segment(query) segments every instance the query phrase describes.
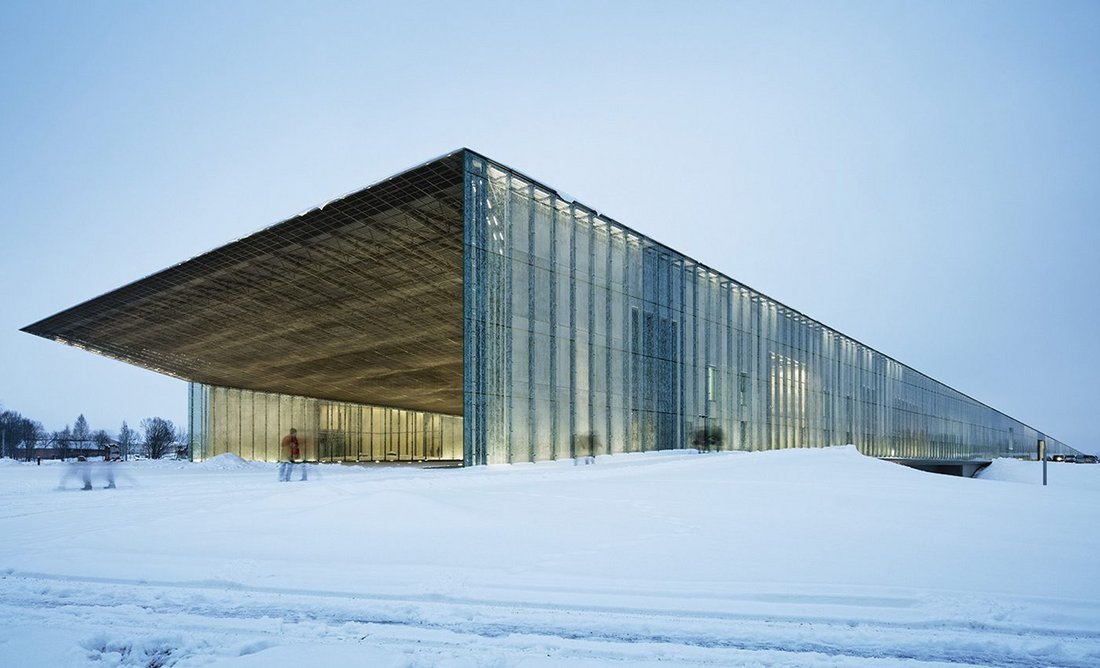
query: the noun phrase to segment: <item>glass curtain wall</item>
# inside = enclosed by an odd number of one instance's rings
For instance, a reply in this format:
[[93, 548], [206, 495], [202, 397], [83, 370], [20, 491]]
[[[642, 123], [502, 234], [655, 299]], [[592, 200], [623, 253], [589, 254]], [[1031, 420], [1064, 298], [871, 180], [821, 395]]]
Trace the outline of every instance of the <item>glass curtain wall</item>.
[[463, 451], [463, 418], [455, 416], [221, 387], [192, 383], [189, 388], [191, 455], [197, 461], [229, 452], [254, 461], [279, 461], [287, 456], [280, 451], [281, 440], [292, 427], [296, 429], [303, 456], [307, 461], [332, 462], [356, 462], [461, 460]]
[[[866, 454], [879, 457], [956, 460], [1033, 455], [1040, 433], [608, 218], [512, 170], [467, 151], [464, 206], [464, 322], [465, 460], [466, 465], [559, 459], [586, 455], [683, 448], [751, 450], [853, 444]], [[1048, 450], [1062, 445], [1048, 438]]]

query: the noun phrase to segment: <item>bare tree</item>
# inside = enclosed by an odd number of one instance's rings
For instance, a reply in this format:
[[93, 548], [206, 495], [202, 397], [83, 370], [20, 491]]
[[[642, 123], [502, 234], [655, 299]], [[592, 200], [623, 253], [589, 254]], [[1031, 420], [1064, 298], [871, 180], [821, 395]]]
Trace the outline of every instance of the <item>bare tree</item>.
[[88, 423], [83, 414], [80, 414], [73, 426], [71, 435], [73, 443], [73, 447], [80, 449], [89, 448], [90, 430]]
[[128, 426], [124, 420], [119, 431], [118, 440], [122, 458], [127, 460], [131, 453], [131, 449], [136, 443], [138, 434]]
[[33, 456], [33, 452], [44, 435], [44, 430], [41, 424], [25, 417], [15, 411], [5, 410], [0, 413], [0, 457], [16, 458], [20, 448], [22, 448], [24, 457], [29, 461]]
[[36, 449], [40, 441], [46, 440], [46, 433], [44, 427], [38, 422], [28, 419], [23, 419], [21, 427], [21, 441], [26, 461], [30, 461], [34, 458]]
[[19, 441], [19, 430], [20, 424], [23, 418], [18, 412], [6, 410], [0, 413], [0, 457], [7, 457], [14, 458], [15, 454], [15, 450]]
[[180, 428], [177, 432], [177, 437], [176, 441], [177, 447], [177, 458], [185, 458], [190, 459], [191, 455], [189, 437], [189, 433]]
[[69, 425], [66, 425], [63, 430], [52, 433], [51, 439], [57, 446], [59, 456], [63, 460], [68, 458], [70, 454], [70, 449], [72, 442], [72, 432]]
[[146, 455], [152, 459], [158, 459], [168, 452], [176, 439], [176, 431], [172, 422], [158, 417], [154, 417], [141, 420], [141, 427], [144, 433]]

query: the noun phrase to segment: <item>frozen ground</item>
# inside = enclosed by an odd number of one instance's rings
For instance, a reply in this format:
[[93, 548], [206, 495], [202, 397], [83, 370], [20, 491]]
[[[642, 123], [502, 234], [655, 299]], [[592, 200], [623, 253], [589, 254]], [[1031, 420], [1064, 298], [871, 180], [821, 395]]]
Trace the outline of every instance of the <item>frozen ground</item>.
[[82, 491], [72, 478], [57, 489], [68, 465], [0, 464], [0, 666], [340, 667], [349, 666], [1084, 666], [1100, 666], [1100, 536], [1094, 519], [1100, 507], [1100, 465], [1050, 464], [1050, 487], [1041, 487], [1041, 464], [1000, 460], [980, 480], [937, 476], [864, 457], [847, 448], [697, 455], [683, 452], [605, 457], [592, 467], [555, 463], [456, 470], [316, 466], [307, 482], [278, 483], [274, 466], [222, 457], [208, 463], [143, 462], [118, 465], [117, 489]]

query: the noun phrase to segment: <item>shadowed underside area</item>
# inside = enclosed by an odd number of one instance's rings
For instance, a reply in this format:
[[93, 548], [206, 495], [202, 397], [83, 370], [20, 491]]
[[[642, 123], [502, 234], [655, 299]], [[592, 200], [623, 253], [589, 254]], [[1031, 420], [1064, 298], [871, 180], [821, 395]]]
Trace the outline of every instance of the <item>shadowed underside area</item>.
[[86, 349], [173, 376], [201, 383], [457, 415], [462, 415], [463, 315], [462, 151], [425, 164], [25, 327], [23, 331]]

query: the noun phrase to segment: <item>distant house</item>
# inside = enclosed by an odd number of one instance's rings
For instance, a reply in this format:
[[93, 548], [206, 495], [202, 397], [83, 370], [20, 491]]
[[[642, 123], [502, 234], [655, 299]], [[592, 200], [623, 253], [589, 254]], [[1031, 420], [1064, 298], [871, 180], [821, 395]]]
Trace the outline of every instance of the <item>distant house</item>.
[[34, 448], [32, 458], [39, 459], [75, 459], [81, 457], [88, 459], [98, 458], [111, 459], [117, 459], [119, 451], [117, 444], [112, 444], [106, 447], [90, 446], [61, 448], [55, 444], [39, 445]]

